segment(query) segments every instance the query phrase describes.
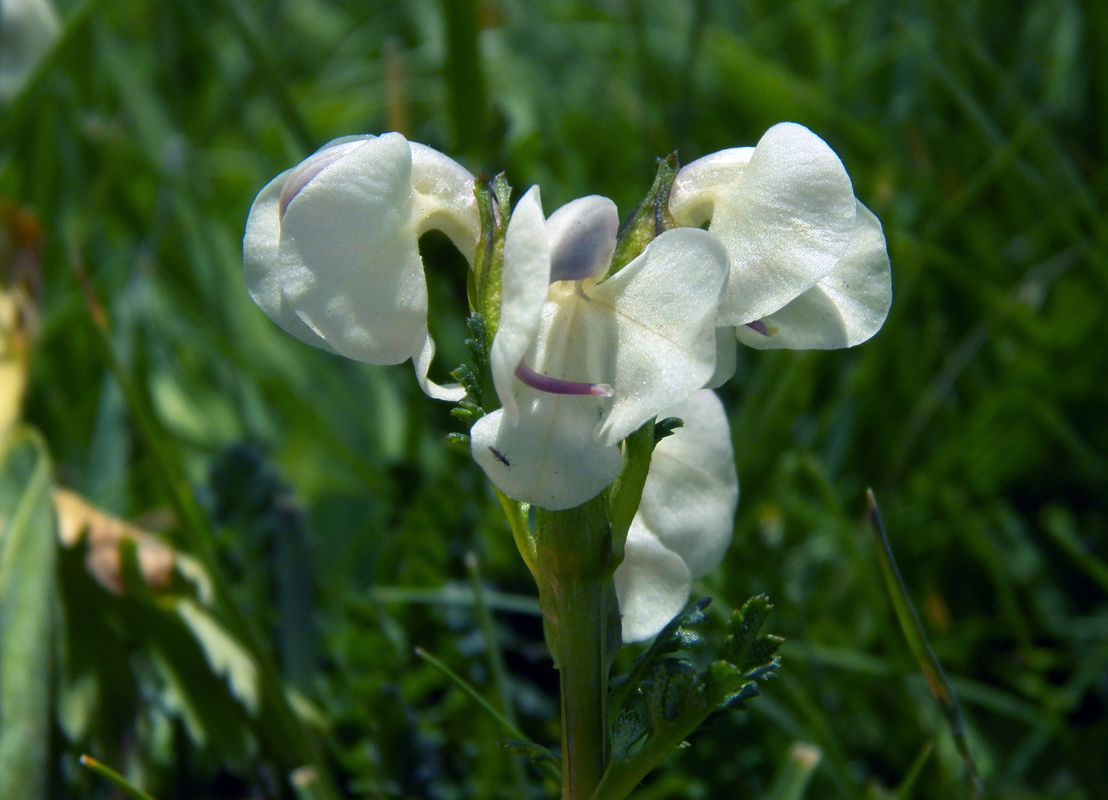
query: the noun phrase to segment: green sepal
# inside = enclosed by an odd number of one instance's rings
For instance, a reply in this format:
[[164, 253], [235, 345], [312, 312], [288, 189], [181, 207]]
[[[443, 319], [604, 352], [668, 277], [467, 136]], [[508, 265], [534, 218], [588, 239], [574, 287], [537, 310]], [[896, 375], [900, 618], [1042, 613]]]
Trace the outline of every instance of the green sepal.
[[501, 280], [504, 240], [511, 211], [511, 188], [502, 172], [491, 182], [483, 175], [476, 180], [475, 187], [481, 230], [474, 261], [473, 278], [473, 289], [469, 293], [472, 310], [483, 315], [486, 322], [485, 339], [486, 346], [490, 346], [499, 322], [501, 295]]
[[684, 423], [682, 419], [677, 417], [668, 417], [656, 422], [654, 426], [654, 446], [656, 447], [661, 440], [672, 435], [678, 429], [683, 427]]
[[644, 199], [622, 226], [618, 235], [617, 244], [607, 276], [613, 275], [640, 255], [651, 241], [666, 230], [678, 226], [669, 209], [669, 197], [671, 188], [680, 166], [677, 154], [673, 153], [663, 159], [658, 159], [658, 169], [652, 186]]
[[630, 526], [641, 503], [642, 492], [647, 478], [654, 446], [654, 421], [650, 420], [626, 438], [623, 447], [623, 463], [620, 474], [605, 493], [608, 505], [608, 515], [612, 530], [612, 557], [611, 568], [613, 572], [623, 560], [626, 540]]

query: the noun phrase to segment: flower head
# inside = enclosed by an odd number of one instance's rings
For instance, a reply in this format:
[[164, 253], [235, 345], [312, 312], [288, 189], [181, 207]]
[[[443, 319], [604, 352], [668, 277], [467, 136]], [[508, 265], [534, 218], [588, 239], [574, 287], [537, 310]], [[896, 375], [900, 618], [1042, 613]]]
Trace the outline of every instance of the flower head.
[[728, 422], [722, 405], [713, 392], [704, 390], [662, 412], [662, 416], [681, 417], [683, 426], [658, 443], [654, 451], [639, 509], [632, 522], [625, 547], [625, 558], [615, 572], [615, 585], [622, 617], [623, 641], [638, 641], [652, 637], [682, 610], [689, 598], [691, 582], [712, 572], [719, 564], [731, 539], [739, 492]]
[[399, 133], [379, 136], [346, 137], [329, 143], [298, 166], [277, 176], [260, 192], [250, 211], [244, 241], [244, 277], [252, 298], [275, 323], [308, 344], [371, 364], [397, 364], [411, 358], [420, 384], [431, 397], [457, 401], [465, 395], [461, 387], [436, 385], [426, 377], [435, 348], [427, 329], [427, 289], [417, 240], [431, 228], [443, 231], [472, 264], [480, 226], [473, 190], [474, 177], [451, 159], [426, 146], [406, 141]]
[[727, 255], [716, 236], [689, 227], [662, 233], [631, 263], [604, 281], [616, 243], [618, 217], [615, 205], [607, 198], [592, 196], [572, 201], [545, 220], [537, 186], [521, 198], [510, 220], [505, 239], [500, 320], [491, 351], [492, 377], [503, 408], [479, 419], [470, 432], [474, 457], [497, 487], [515, 499], [553, 510], [572, 508], [592, 498], [617, 477], [622, 463], [618, 443], [665, 408], [697, 392], [714, 373], [716, 310], [727, 276]]
[[880, 223], [856, 198], [843, 164], [826, 143], [802, 125], [781, 123], [769, 129], [756, 146], [720, 151], [690, 163], [680, 170], [671, 189], [670, 210], [681, 225], [699, 226], [710, 219], [709, 230], [721, 239], [731, 259], [730, 279], [719, 312], [719, 325], [733, 327], [738, 340], [755, 348], [828, 349], [853, 346], [871, 337], [883, 324], [891, 303], [890, 267]]

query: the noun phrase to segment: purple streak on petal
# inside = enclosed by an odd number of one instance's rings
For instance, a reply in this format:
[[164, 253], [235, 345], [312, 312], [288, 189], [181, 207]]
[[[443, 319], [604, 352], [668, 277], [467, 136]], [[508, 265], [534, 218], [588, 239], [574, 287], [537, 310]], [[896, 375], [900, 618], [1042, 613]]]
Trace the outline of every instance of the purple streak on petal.
[[367, 139], [359, 139], [351, 141], [344, 141], [316, 152], [291, 171], [285, 181], [279, 200], [279, 218], [282, 220], [288, 205], [306, 185], [329, 165], [342, 158], [368, 141]]
[[756, 320], [745, 325], [762, 335], [767, 337], [770, 335], [765, 323], [761, 320]]
[[521, 362], [515, 370], [516, 377], [526, 385], [546, 393], [568, 395], [588, 395], [606, 398], [613, 396], [613, 388], [606, 384], [594, 384], [566, 381], [539, 374], [529, 367], [525, 362]]

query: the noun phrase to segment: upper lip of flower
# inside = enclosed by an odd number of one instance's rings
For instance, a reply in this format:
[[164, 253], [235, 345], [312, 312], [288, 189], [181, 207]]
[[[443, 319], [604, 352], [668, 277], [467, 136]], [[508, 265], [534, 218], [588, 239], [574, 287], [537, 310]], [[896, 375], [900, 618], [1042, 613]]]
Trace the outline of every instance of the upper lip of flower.
[[[709, 379], [715, 367], [715, 313], [727, 276], [727, 256], [717, 238], [706, 232], [688, 228], [664, 232], [639, 257], [603, 283], [596, 280], [606, 272], [615, 246], [618, 216], [611, 200], [595, 196], [578, 199], [544, 220], [537, 186], [520, 199], [510, 221], [505, 242], [500, 321], [491, 352], [492, 377], [503, 408], [477, 421], [472, 431], [474, 456], [498, 486], [512, 497], [553, 509], [573, 507], [591, 498], [613, 479], [619, 468], [618, 443], [664, 408], [696, 391]], [[563, 396], [583, 390], [601, 399]], [[495, 451], [507, 456], [508, 464], [495, 457]], [[534, 381], [531, 371], [551, 382]]]
[[675, 178], [670, 197], [670, 210], [681, 225], [699, 225], [710, 219], [709, 230], [721, 238], [731, 258], [731, 276], [720, 308], [719, 325], [734, 327], [739, 340], [758, 348], [846, 348], [870, 338], [882, 325], [891, 304], [890, 268], [879, 221], [856, 199], [844, 166], [828, 145], [808, 129], [794, 123], [781, 123], [768, 130], [755, 148], [736, 148], [715, 153], [684, 166]]
[[427, 329], [427, 292], [418, 245], [419, 235], [434, 227], [447, 234], [472, 265], [480, 226], [470, 173], [442, 154], [392, 133], [379, 136], [345, 137], [330, 143], [300, 165], [277, 176], [257, 197], [249, 215], [244, 242], [244, 275], [250, 294], [271, 319], [306, 343], [368, 363], [393, 364], [412, 358], [421, 387], [433, 397], [457, 401], [465, 395], [461, 387], [436, 385], [426, 377], [435, 347]]

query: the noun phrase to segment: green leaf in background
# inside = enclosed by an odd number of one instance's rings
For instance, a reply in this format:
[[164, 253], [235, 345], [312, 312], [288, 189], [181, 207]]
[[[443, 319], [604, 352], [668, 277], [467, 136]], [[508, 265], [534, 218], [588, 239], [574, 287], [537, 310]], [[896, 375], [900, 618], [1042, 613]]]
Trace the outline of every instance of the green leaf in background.
[[45, 797], [51, 723], [51, 700], [56, 552], [50, 464], [46, 449], [38, 435], [24, 428], [13, 432], [5, 452], [0, 453], [0, 797], [34, 800]]
[[260, 703], [258, 669], [256, 664], [242, 645], [237, 641], [207, 612], [191, 599], [183, 598], [176, 601], [176, 610], [202, 649], [213, 673], [224, 678], [232, 694], [252, 716], [256, 716]]

